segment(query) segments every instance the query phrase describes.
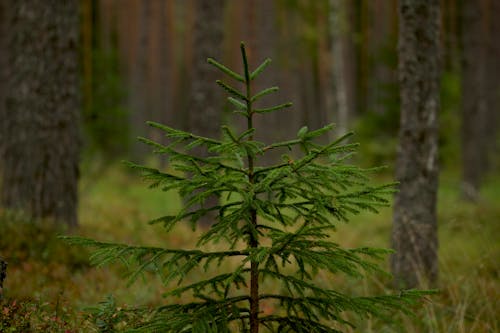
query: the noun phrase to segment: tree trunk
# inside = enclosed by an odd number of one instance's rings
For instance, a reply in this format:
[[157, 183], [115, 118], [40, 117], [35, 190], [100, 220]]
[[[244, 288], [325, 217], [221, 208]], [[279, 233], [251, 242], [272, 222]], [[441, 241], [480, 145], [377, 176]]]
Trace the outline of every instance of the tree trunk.
[[481, 185], [487, 173], [492, 167], [492, 155], [495, 151], [499, 126], [500, 98], [500, 42], [498, 36], [500, 26], [497, 18], [500, 13], [500, 5], [498, 1], [465, 1], [462, 5], [462, 42], [463, 48], [462, 67], [462, 197], [467, 200], [474, 201], [478, 199]]
[[399, 0], [399, 70], [401, 105], [401, 114], [396, 172], [397, 179], [400, 183], [400, 188], [395, 197], [392, 238], [392, 245], [396, 252], [391, 259], [391, 266], [397, 287], [414, 287], [423, 282], [435, 283], [438, 273], [437, 250], [438, 246], [436, 212], [436, 202], [438, 183], [438, 136], [437, 115], [440, 104], [439, 92], [440, 82], [440, 41], [439, 37], [440, 25], [440, 5], [438, 0]]
[[173, 6], [172, 2], [160, 1], [160, 30], [159, 34], [160, 38], [159, 43], [160, 63], [160, 74], [159, 81], [160, 87], [158, 90], [158, 103], [160, 107], [158, 117], [160, 121], [169, 125], [170, 126], [174, 126], [175, 114], [172, 108], [173, 104], [172, 99], [173, 97], [172, 70], [175, 66], [173, 54], [172, 50], [174, 49], [175, 43], [173, 31]]
[[221, 89], [214, 82], [219, 78], [219, 74], [207, 61], [208, 56], [217, 59], [221, 59], [221, 54], [223, 35], [222, 29], [223, 23], [223, 0], [200, 0], [196, 2], [196, 17], [194, 36], [194, 60], [192, 78], [192, 96], [190, 112], [190, 130], [197, 134], [205, 136], [218, 137], [220, 133], [221, 113], [222, 104], [223, 106]]
[[[279, 85], [279, 66], [276, 62], [278, 55], [277, 48], [279, 35], [276, 17], [277, 5], [275, 1], [265, 0], [257, 0], [252, 2], [248, 2], [250, 8], [254, 13], [253, 21], [248, 21], [248, 29], [252, 29], [249, 34], [252, 39], [247, 51], [249, 58], [250, 67], [256, 68], [264, 59], [269, 58], [273, 60], [272, 65], [268, 66], [266, 70], [261, 76], [256, 79], [252, 89], [254, 93], [270, 87]], [[289, 109], [263, 115], [256, 115], [254, 119], [254, 127], [261, 129], [255, 133], [255, 139], [269, 144], [273, 142], [282, 141], [286, 139], [292, 129], [292, 124], [283, 121], [283, 112], [289, 112]], [[276, 105], [285, 102], [282, 92], [269, 95], [255, 103], [255, 108], [267, 107], [270, 105]], [[280, 156], [280, 151], [271, 151], [258, 158], [260, 158], [264, 164], [270, 164], [279, 160]]]
[[[174, 25], [173, 18], [173, 1], [158, 1], [152, 3], [153, 6], [152, 27], [154, 39], [152, 42], [152, 53], [148, 58], [151, 63], [150, 72], [152, 84], [151, 90], [152, 94], [151, 115], [151, 120], [162, 123], [175, 128], [180, 127], [176, 120], [176, 115], [173, 111], [173, 98], [172, 69], [175, 67], [173, 54], [172, 50], [175, 50], [175, 44], [173, 30]], [[148, 136], [157, 142], [166, 143], [168, 141], [163, 132], [156, 129], [150, 128]], [[160, 169], [167, 166], [167, 158], [160, 156], [159, 163]]]
[[[489, 147], [488, 156], [487, 171], [494, 170], [498, 170], [500, 161], [498, 157], [496, 161], [491, 158], [495, 155], [500, 158], [499, 134], [500, 126], [500, 39], [498, 35], [500, 31], [500, 1], [492, 0], [489, 3], [490, 7], [488, 9], [489, 15], [488, 20], [489, 28], [488, 32], [487, 65], [489, 69], [487, 72], [487, 79], [486, 87], [488, 104], [487, 113], [487, 125], [486, 129], [488, 140], [487, 147]], [[494, 166], [493, 162], [497, 162]]]
[[347, 9], [345, 0], [330, 0], [330, 24], [332, 64], [332, 81], [333, 111], [336, 116], [334, 120], [337, 125], [337, 131], [341, 136], [347, 132], [349, 118], [349, 114], [347, 90], [347, 82], [345, 73], [346, 69], [344, 54], [345, 42], [348, 26]]
[[482, 28], [481, 1], [465, 1], [462, 5], [462, 43], [463, 47], [462, 56], [462, 167], [462, 198], [473, 201], [477, 199], [480, 186], [486, 166], [487, 155], [486, 128], [487, 103], [485, 85], [486, 67], [485, 32]]
[[[0, 120], [5, 119], [6, 115], [5, 100], [5, 92], [6, 88], [5, 84], [6, 80], [7, 55], [6, 34], [7, 25], [6, 22], [7, 17], [6, 14], [7, 6], [6, 8], [7, 2], [5, 1], [0, 1]], [[6, 131], [6, 121], [0, 121], [0, 173], [2, 169], [4, 162], [4, 148], [5, 140], [4, 136]], [[1, 178], [0, 180], [0, 189], [1, 187]]]
[[[199, 0], [195, 2], [196, 7], [196, 18], [194, 36], [194, 45], [193, 52], [194, 62], [192, 68], [192, 82], [191, 97], [189, 113], [189, 130], [198, 135], [216, 138], [220, 136], [220, 129], [223, 103], [221, 88], [214, 83], [220, 76], [216, 69], [207, 62], [207, 58], [210, 57], [221, 60], [222, 53], [224, 0]], [[206, 226], [213, 223], [215, 215], [211, 214], [207, 214], [199, 221], [202, 225]], [[213, 197], [208, 199], [205, 203], [206, 208], [217, 205], [217, 198]], [[199, 149], [197, 153], [202, 156], [207, 156], [209, 152]]]
[[83, 106], [85, 110], [84, 115], [90, 115], [93, 109], [93, 67], [93, 58], [92, 60], [94, 32], [93, 29], [94, 25], [93, 20], [93, 5], [92, 1], [81, 1], [82, 21], [82, 50], [83, 84]]
[[144, 161], [149, 150], [145, 144], [136, 140], [137, 136], [148, 137], [148, 129], [145, 121], [151, 120], [150, 113], [150, 96], [151, 98], [148, 76], [150, 63], [148, 57], [151, 40], [150, 36], [151, 10], [151, 1], [141, 1], [138, 3], [139, 8], [138, 33], [135, 51], [135, 60], [131, 65], [130, 89], [129, 94], [131, 110], [130, 119], [130, 127], [133, 139], [132, 146], [132, 155], [134, 160]]
[[74, 0], [61, 2], [57, 0], [16, 0], [9, 1], [7, 38], [9, 52], [7, 89], [6, 93], [7, 111], [2, 119], [4, 134], [5, 155], [2, 178], [1, 203], [6, 208], [23, 210], [37, 218], [52, 218], [59, 222], [73, 226], [77, 225], [77, 195], [78, 163], [80, 147], [79, 125], [80, 91], [78, 57], [79, 27], [78, 1]]

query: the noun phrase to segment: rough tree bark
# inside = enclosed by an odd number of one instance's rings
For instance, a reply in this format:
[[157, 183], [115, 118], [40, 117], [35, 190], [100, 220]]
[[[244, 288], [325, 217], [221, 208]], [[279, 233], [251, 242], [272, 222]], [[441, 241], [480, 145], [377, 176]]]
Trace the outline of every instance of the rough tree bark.
[[4, 153], [2, 173], [3, 184], [0, 195], [0, 204], [6, 208], [25, 211], [35, 218], [52, 218], [59, 222], [73, 226], [77, 225], [77, 193], [78, 163], [80, 147], [79, 124], [80, 93], [78, 58], [79, 24], [78, 0], [61, 1], [55, 0], [12, 0], [7, 2], [9, 7], [7, 20], [8, 70], [6, 85], [6, 111], [1, 118]]
[[399, 71], [401, 106], [401, 112], [398, 153], [396, 167], [396, 176], [401, 185], [395, 197], [392, 237], [392, 245], [396, 252], [391, 259], [391, 266], [397, 287], [413, 287], [423, 282], [434, 283], [438, 276], [437, 247], [438, 249], [436, 210], [438, 179], [438, 135], [437, 116], [440, 105], [439, 91], [440, 83], [440, 5], [439, 0], [399, 0]]

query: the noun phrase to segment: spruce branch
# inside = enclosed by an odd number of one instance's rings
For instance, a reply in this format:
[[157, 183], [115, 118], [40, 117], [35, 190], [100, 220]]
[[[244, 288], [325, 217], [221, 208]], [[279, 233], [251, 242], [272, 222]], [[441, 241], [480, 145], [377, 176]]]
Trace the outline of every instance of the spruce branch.
[[230, 76], [238, 81], [243, 82], [245, 81], [243, 77], [225, 66], [212, 58], [208, 58], [207, 61], [209, 64], [213, 65], [223, 72]]
[[[260, 65], [251, 73], [247, 79], [247, 82], [254, 79], [265, 70], [266, 67], [270, 64], [272, 60], [268, 58], [266, 59], [265, 59], [261, 65]], [[246, 61], [246, 56], [245, 58], [245, 63]]]
[[247, 101], [247, 97], [241, 92], [231, 86], [220, 80], [217, 80], [216, 83], [220, 86], [226, 91], [232, 95], [240, 99], [240, 100]]
[[265, 96], [278, 91], [280, 89], [277, 87], [272, 87], [264, 89], [256, 94], [251, 98], [251, 102], [254, 102]]
[[268, 113], [284, 109], [288, 108], [292, 106], [292, 103], [288, 102], [290, 103], [285, 103], [270, 107], [266, 108], [255, 108], [253, 111], [253, 112], [262, 114], [263, 113]]

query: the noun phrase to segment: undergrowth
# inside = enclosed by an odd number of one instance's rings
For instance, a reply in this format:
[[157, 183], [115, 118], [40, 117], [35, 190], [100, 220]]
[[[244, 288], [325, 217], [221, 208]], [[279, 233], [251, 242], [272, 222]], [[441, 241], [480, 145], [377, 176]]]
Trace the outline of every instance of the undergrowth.
[[[4, 285], [5, 299], [0, 302], [0, 320], [3, 324], [2, 332], [31, 332], [25, 329], [28, 316], [31, 327], [51, 327], [46, 332], [89, 332], [96, 331], [105, 332], [104, 327], [111, 324], [118, 329], [122, 329], [130, 316], [142, 314], [129, 313], [130, 304], [156, 305], [163, 301], [156, 291], [161, 285], [160, 281], [150, 280], [147, 284], [140, 281], [124, 293], [123, 270], [117, 266], [95, 269], [86, 264], [88, 256], [80, 249], [68, 256], [68, 247], [55, 238], [58, 232], [40, 231], [40, 226], [24, 224], [19, 217], [0, 211], [0, 254], [9, 262], [8, 275]], [[500, 177], [491, 176], [482, 191], [483, 200], [476, 205], [462, 203], [459, 196], [460, 181], [457, 173], [446, 171], [442, 176], [439, 197], [439, 235], [440, 293], [419, 309], [415, 309], [415, 318], [396, 318], [401, 326], [390, 326], [373, 318], [357, 323], [359, 330], [350, 332], [377, 333], [381, 332], [488, 333], [499, 332], [500, 304], [500, 268], [497, 260], [500, 256], [499, 233], [500, 207], [497, 203], [500, 196]], [[173, 191], [168, 201], [161, 200], [164, 194], [146, 190], [141, 181], [133, 177], [120, 166], [113, 166], [98, 177], [83, 174], [86, 187], [82, 189], [80, 209], [80, 232], [89, 237], [104, 238], [110, 241], [128, 238], [132, 242], [148, 241], [154, 244], [170, 244], [188, 247], [194, 245], [196, 236], [190, 234], [187, 226], [179, 228], [178, 232], [166, 236], [153, 230], [137, 233], [139, 221], [152, 219], [165, 209], [176, 211], [181, 202]], [[388, 246], [390, 233], [391, 209], [382, 209], [379, 215], [367, 214], [351, 219], [349, 229], [339, 229], [336, 237], [343, 246], [366, 244], [376, 247]], [[356, 280], [340, 279], [331, 282], [346, 290], [361, 294], [379, 293], [389, 287], [388, 280], [375, 276], [364, 284]], [[39, 236], [38, 251], [28, 251], [25, 246], [31, 242], [32, 235], [40, 232], [49, 234]], [[114, 294], [113, 305], [109, 306], [110, 298], [106, 294]], [[62, 326], [56, 321], [56, 316], [68, 325]], [[44, 251], [45, 247], [59, 250]], [[67, 259], [61, 260], [61, 252]]]

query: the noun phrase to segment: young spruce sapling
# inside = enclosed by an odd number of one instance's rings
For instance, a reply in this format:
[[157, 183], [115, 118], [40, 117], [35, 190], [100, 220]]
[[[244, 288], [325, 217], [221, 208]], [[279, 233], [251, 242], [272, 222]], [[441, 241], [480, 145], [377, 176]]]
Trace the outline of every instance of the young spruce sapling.
[[[131, 280], [136, 279], [145, 270], [154, 270], [161, 278], [167, 288], [172, 288], [172, 282], [178, 283], [164, 295], [169, 304], [157, 306], [134, 332], [189, 332], [196, 333], [219, 332], [341, 332], [342, 327], [354, 325], [345, 319], [344, 312], [381, 317], [392, 311], [410, 312], [410, 306], [427, 292], [411, 290], [392, 295], [369, 297], [353, 296], [320, 284], [316, 278], [318, 271], [324, 277], [339, 274], [362, 278], [367, 274], [382, 271], [374, 261], [385, 256], [389, 250], [365, 247], [345, 249], [333, 241], [334, 230], [352, 215], [364, 210], [377, 212], [377, 208], [388, 204], [387, 196], [394, 192], [394, 183], [377, 186], [368, 185], [368, 174], [373, 171], [350, 165], [346, 162], [358, 145], [347, 142], [350, 132], [327, 144], [319, 144], [317, 138], [333, 130], [333, 124], [314, 130], [302, 127], [295, 138], [283, 142], [265, 143], [254, 140], [254, 118], [289, 108], [291, 103], [256, 109], [256, 101], [279, 90], [275, 86], [256, 92], [252, 92], [252, 84], [270, 63], [268, 58], [252, 72], [249, 68], [245, 48], [242, 43], [243, 74], [239, 74], [213, 59], [207, 61], [236, 82], [216, 81], [230, 95], [228, 99], [237, 114], [246, 120], [246, 128], [241, 134], [226, 126], [222, 127], [222, 139], [205, 137], [152, 122], [148, 125], [163, 130], [170, 143], [162, 144], [143, 138], [139, 139], [154, 148], [156, 153], [167, 155], [172, 173], [131, 163], [152, 185], [165, 191], [176, 190], [183, 199], [184, 206], [176, 215], [159, 217], [151, 223], [162, 223], [168, 233], [176, 224], [190, 222], [195, 229], [200, 216], [215, 211], [213, 224], [202, 232], [195, 249], [177, 249], [107, 243], [81, 238], [68, 238], [72, 243], [96, 247], [92, 260], [98, 264], [125, 260], [132, 269]], [[265, 154], [273, 150], [284, 150], [281, 162], [274, 165], [259, 164]], [[207, 273], [194, 283], [183, 283], [186, 276], [202, 270]], [[216, 195], [218, 203], [207, 207], [208, 198]], [[202, 157], [193, 152], [204, 148], [209, 153]], [[273, 311], [263, 311], [263, 304], [272, 304]], [[300, 157], [291, 157], [299, 148], [302, 152]]]

